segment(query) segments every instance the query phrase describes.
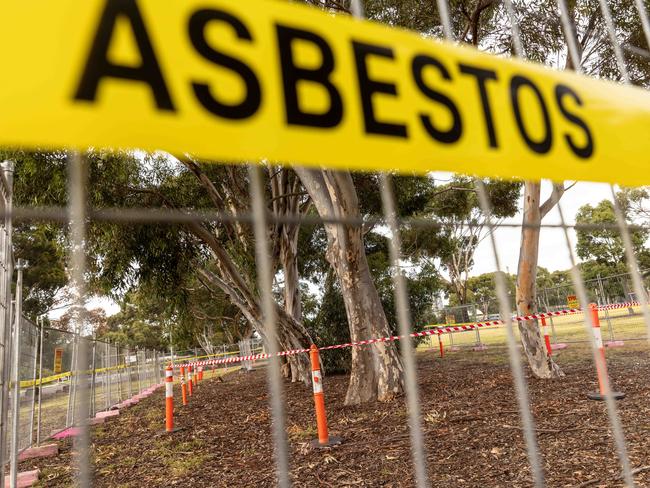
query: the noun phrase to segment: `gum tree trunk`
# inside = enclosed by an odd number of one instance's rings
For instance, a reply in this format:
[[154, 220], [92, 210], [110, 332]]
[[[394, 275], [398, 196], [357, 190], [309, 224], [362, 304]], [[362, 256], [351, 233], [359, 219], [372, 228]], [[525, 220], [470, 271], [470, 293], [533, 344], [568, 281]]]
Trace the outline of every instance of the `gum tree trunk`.
[[[365, 253], [361, 226], [337, 224], [325, 224], [328, 241], [327, 259], [337, 274], [343, 296], [352, 342], [390, 335], [390, 329], [376, 288], [370, 273]], [[403, 391], [403, 368], [394, 342], [352, 348], [351, 376], [345, 402], [348, 406], [376, 400], [388, 401]], [[360, 217], [358, 197], [351, 176], [348, 172], [318, 171], [300, 168], [296, 170], [322, 218], [351, 218], [356, 219]]]
[[[544, 215], [556, 204], [565, 188], [555, 187], [552, 196], [540, 208], [540, 183], [534, 182], [525, 182], [522, 236], [521, 240], [518, 267], [516, 297], [517, 310], [520, 315], [525, 315], [536, 312], [536, 276], [538, 260], [540, 232], [539, 226]], [[560, 368], [547, 353], [543, 336], [537, 319], [518, 323], [522, 345], [530, 367], [535, 377], [548, 379], [565, 376]]]

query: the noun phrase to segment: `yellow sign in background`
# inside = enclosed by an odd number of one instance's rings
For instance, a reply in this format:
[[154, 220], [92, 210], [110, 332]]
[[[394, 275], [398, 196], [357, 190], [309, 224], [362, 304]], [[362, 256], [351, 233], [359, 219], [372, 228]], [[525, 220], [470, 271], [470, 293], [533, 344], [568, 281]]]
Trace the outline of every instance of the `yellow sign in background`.
[[187, 153], [213, 160], [251, 162], [265, 159], [296, 164], [366, 170], [451, 171], [488, 176], [589, 180], [636, 184], [650, 184], [647, 166], [650, 153], [650, 94], [644, 91], [479, 53], [471, 48], [443, 43], [412, 33], [284, 2], [257, 0], [116, 0], [31, 0], [27, 2], [7, 2], [2, 8], [3, 27], [0, 34], [5, 72], [0, 81], [0, 145], [35, 147], [115, 147]]
[[567, 298], [567, 302], [568, 308], [572, 309], [576, 309], [579, 308], [579, 303], [576, 295], [568, 295]]
[[62, 366], [63, 348], [56, 348], [54, 352], [55, 352], [54, 359], [54, 368], [53, 373], [57, 374], [62, 372]]

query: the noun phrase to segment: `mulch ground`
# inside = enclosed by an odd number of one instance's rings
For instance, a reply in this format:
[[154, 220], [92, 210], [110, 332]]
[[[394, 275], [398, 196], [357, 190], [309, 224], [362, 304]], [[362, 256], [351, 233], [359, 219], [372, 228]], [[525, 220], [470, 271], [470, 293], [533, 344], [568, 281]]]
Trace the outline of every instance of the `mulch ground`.
[[[214, 379], [202, 381], [187, 407], [181, 407], [176, 394], [176, 424], [184, 429], [171, 435], [162, 434], [164, 419], [164, 389], [93, 430], [94, 485], [100, 487], [166, 487], [172, 485], [199, 487], [275, 486], [265, 372], [263, 367], [251, 373], [231, 373], [221, 382]], [[431, 352], [418, 355], [418, 371], [428, 472], [433, 487], [528, 487], [532, 485], [505, 349], [481, 353], [461, 352], [439, 359]], [[414, 487], [415, 483], [410, 457], [407, 418], [403, 397], [392, 402], [357, 406], [343, 406], [348, 379], [342, 375], [325, 377], [325, 392], [331, 434], [343, 436], [344, 444], [330, 449], [312, 450], [308, 442], [316, 436], [311, 390], [300, 384], [285, 384], [287, 423], [291, 462], [290, 475], [294, 486]], [[604, 404], [586, 399], [586, 393], [596, 388], [595, 375], [586, 350], [574, 351], [558, 358], [568, 377], [553, 382], [528, 379], [540, 450], [543, 458], [547, 487], [610, 487], [623, 486], [617, 479], [620, 472]], [[644, 351], [622, 349], [609, 353], [610, 372], [617, 389], [628, 394], [618, 405], [633, 468], [640, 468], [635, 480], [642, 486], [650, 486], [650, 367], [650, 360]], [[57, 459], [26, 461], [20, 469], [41, 468], [41, 487], [71, 486], [71, 442], [62, 442], [62, 453]]]

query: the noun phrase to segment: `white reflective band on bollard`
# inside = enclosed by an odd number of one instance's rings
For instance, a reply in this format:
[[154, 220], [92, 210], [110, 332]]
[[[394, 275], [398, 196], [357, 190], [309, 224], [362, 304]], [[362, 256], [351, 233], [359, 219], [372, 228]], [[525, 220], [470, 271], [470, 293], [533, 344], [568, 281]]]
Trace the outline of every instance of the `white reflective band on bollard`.
[[312, 378], [313, 390], [314, 394], [321, 393], [323, 392], [322, 379], [321, 371], [317, 370], [316, 371], [312, 371]]
[[600, 327], [594, 327], [592, 328], [597, 348], [602, 350], [603, 346], [601, 331]]
[[174, 397], [173, 396], [173, 381], [172, 377], [173, 375], [173, 371], [171, 370], [166, 370], [166, 375], [165, 373], [166, 379], [165, 385], [166, 389], [166, 398]]

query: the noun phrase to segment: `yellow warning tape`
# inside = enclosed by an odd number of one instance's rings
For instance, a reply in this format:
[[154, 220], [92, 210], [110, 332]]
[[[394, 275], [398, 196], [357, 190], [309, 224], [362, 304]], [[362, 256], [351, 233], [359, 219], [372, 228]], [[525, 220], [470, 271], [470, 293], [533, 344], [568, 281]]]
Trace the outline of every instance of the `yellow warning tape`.
[[348, 169], [417, 171], [444, 170], [487, 176], [592, 180], [634, 184], [650, 184], [646, 158], [650, 151], [650, 95], [646, 91], [484, 54], [470, 48], [435, 41], [417, 34], [292, 3], [263, 0], [116, 0], [31, 0], [4, 4], [0, 45], [12, 47], [3, 51], [3, 65], [12, 69], [0, 79], [0, 144], [37, 147], [108, 147], [158, 149], [227, 161], [271, 160]]
[[[40, 380], [28, 380], [20, 381], [20, 387], [30, 387], [35, 385], [51, 383], [60, 379], [66, 378], [72, 376], [74, 373], [69, 371], [62, 373], [45, 377]], [[125, 365], [118, 365], [114, 366], [96, 369], [95, 374], [108, 371], [112, 371], [122, 369], [126, 367]], [[83, 373], [89, 374], [93, 371], [91, 370], [87, 370]]]
[[[73, 372], [65, 372], [63, 373], [49, 376], [41, 379], [40, 384], [47, 384], [71, 376]], [[238, 352], [227, 352], [225, 353], [217, 353], [210, 355], [196, 356], [183, 359], [192, 361], [207, 358], [213, 358], [232, 355], [238, 355]], [[120, 365], [96, 369], [95, 374], [107, 371], [112, 371], [126, 368], [125, 364]], [[20, 387], [23, 388], [31, 387], [39, 384], [38, 378], [36, 381], [32, 380], [28, 380], [20, 381]], [[87, 370], [85, 373], [89, 374], [92, 370]], [[261, 348], [253, 350], [253, 352], [261, 349]]]

